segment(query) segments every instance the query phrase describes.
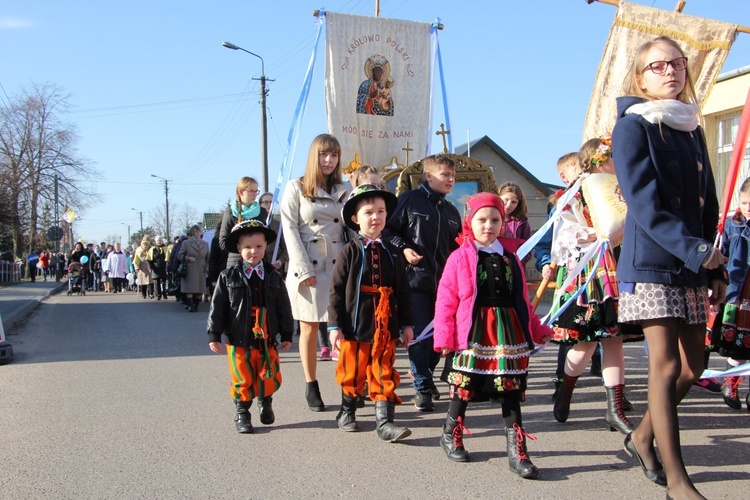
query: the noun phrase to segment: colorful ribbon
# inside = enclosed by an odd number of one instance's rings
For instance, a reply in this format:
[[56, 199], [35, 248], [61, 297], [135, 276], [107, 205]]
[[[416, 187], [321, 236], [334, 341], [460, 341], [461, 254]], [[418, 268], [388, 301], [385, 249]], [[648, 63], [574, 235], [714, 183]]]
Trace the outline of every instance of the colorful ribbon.
[[260, 307], [254, 306], [250, 309], [255, 313], [255, 324], [252, 330], [254, 337], [258, 342], [262, 352], [263, 368], [260, 375], [261, 379], [267, 379], [272, 377], [273, 375], [268, 346], [267, 338], [265, 334], [266, 326], [266, 307]]

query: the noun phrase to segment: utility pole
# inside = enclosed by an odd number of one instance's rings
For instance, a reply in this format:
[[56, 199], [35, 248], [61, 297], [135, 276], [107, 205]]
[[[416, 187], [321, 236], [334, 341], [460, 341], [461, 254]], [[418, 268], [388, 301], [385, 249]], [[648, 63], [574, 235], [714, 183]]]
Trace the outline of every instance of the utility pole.
[[140, 227], [141, 237], [142, 239], [144, 235], [143, 232], [143, 212], [135, 209], [136, 208], [131, 208], [131, 210], [136, 211], [138, 214], [139, 212], [140, 220]]
[[[55, 194], [55, 228], [60, 226], [59, 214], [59, 210], [58, 187], [59, 179], [56, 173], [54, 178]], [[60, 240], [57, 238], [55, 238], [55, 253], [57, 254], [60, 249]]]
[[169, 180], [151, 173], [151, 177], [160, 179], [164, 181], [165, 195], [166, 202], [165, 206], [166, 220], [165, 228], [166, 232], [165, 236], [168, 240], [171, 238], [169, 224], [169, 205], [168, 190], [169, 192], [168, 184]]

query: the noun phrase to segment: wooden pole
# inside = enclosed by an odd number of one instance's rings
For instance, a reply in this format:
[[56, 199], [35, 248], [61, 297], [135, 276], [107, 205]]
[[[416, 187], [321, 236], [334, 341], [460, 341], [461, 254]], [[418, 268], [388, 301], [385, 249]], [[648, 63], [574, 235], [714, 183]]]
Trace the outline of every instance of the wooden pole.
[[[602, 3], [618, 7], [620, 2], [617, 0], [585, 0], [589, 5], [596, 2]], [[737, 30], [738, 32], [750, 34], [750, 27], [738, 25]], [[682, 10], [685, 5], [685, 1], [679, 0], [677, 5], [675, 11], [682, 13]]]
[[[532, 310], [536, 311], [537, 308], [542, 299], [544, 294], [548, 287], [550, 279], [544, 278], [537, 289], [536, 294], [532, 302]], [[550, 269], [555, 270], [556, 268], [556, 264], [554, 261], [550, 263]]]
[[686, 1], [682, 0], [678, 0], [677, 4], [675, 8], [675, 12], [682, 13], [684, 8], [686, 4]]
[[375, 0], [375, 17], [380, 17], [380, 0]]

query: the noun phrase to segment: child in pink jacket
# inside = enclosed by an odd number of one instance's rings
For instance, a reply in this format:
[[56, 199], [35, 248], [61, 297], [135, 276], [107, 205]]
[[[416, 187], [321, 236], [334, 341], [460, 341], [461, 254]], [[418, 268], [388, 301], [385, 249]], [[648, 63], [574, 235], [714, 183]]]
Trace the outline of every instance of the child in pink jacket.
[[461, 246], [449, 256], [438, 288], [434, 326], [434, 348], [444, 355], [454, 353], [448, 375], [451, 400], [440, 443], [449, 459], [461, 462], [470, 461], [462, 442], [463, 422], [468, 402], [473, 398], [481, 400], [490, 398], [501, 401], [506, 431], [509, 468], [523, 478], [536, 478], [540, 473], [527, 456], [526, 437], [536, 439], [523, 431], [520, 404], [525, 398], [528, 358], [535, 342], [548, 342], [552, 337], [552, 330], [539, 322], [530, 305], [523, 268], [515, 253], [522, 240], [498, 237], [503, 230], [504, 202], [494, 193], [477, 193], [466, 201]]

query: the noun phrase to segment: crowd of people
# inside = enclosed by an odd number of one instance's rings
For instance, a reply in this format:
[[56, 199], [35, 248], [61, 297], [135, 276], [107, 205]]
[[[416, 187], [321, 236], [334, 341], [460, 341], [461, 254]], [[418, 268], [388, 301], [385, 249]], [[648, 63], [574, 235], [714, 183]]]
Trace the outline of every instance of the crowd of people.
[[[163, 299], [172, 292], [193, 313], [205, 296], [212, 296], [207, 328], [210, 351], [220, 354], [225, 340], [237, 432], [253, 433], [250, 408], [257, 398], [262, 425], [274, 423], [273, 396], [282, 384], [278, 350], [288, 350], [297, 328], [306, 404], [315, 413], [326, 410], [317, 375], [317, 362], [336, 359], [335, 380], [341, 388], [337, 425], [343, 432], [358, 432], [357, 413], [368, 397], [375, 405], [376, 435], [384, 441], [400, 441], [412, 432], [394, 421], [401, 378], [394, 365], [399, 345], [408, 351], [414, 407], [420, 412], [435, 411], [434, 401], [443, 397], [434, 381], [440, 358], [445, 360], [440, 379], [449, 385], [448, 409], [437, 441], [448, 459], [462, 463], [471, 460], [463, 441], [468, 403], [490, 400], [500, 404], [510, 470], [524, 479], [541, 475], [530, 459], [522, 411], [534, 346], [552, 341], [561, 345], [550, 417], [563, 424], [568, 420], [577, 379], [597, 354], [607, 403], [603, 420], [607, 427], [624, 435], [623, 449], [637, 461], [647, 479], [667, 488], [667, 498], [702, 498], [687, 473], [680, 446], [677, 406], [707, 367], [706, 343], [736, 367], [750, 358], [750, 268], [749, 259], [750, 178], [740, 188], [741, 205], [726, 226], [722, 247], [713, 246], [719, 208], [695, 94], [683, 50], [670, 38], [660, 37], [638, 48], [618, 103], [619, 115], [611, 137], [596, 138], [558, 160], [557, 169], [565, 186], [575, 186], [582, 177], [603, 174], [617, 176], [617, 194], [628, 207], [621, 245], [590, 252], [599, 239], [591, 215], [598, 203], [578, 193], [556, 211], [557, 221], [535, 246], [536, 266], [545, 278], [557, 281], [550, 326], [542, 324], [529, 300], [523, 260], [515, 252], [531, 235], [524, 192], [514, 183], [503, 183], [496, 193], [478, 193], [468, 198], [463, 215], [445, 198], [455, 186], [456, 166], [447, 154], [424, 158], [424, 183], [397, 197], [389, 192], [375, 169], [365, 166], [344, 180], [340, 163], [341, 147], [334, 135], [322, 134], [312, 142], [303, 176], [287, 184], [280, 205], [280, 218], [269, 218], [273, 195], [261, 194], [254, 178], [243, 177], [210, 245], [203, 241], [200, 225], [169, 243], [158, 237], [126, 253], [117, 246], [78, 244], [66, 262], [87, 262], [87, 286], [92, 290], [123, 291], [131, 272], [141, 297]], [[625, 414], [633, 408], [624, 393], [626, 367], [623, 342], [646, 342], [649, 361], [647, 409], [636, 426]], [[728, 377], [723, 390], [726, 404], [740, 410], [739, 377]]]

